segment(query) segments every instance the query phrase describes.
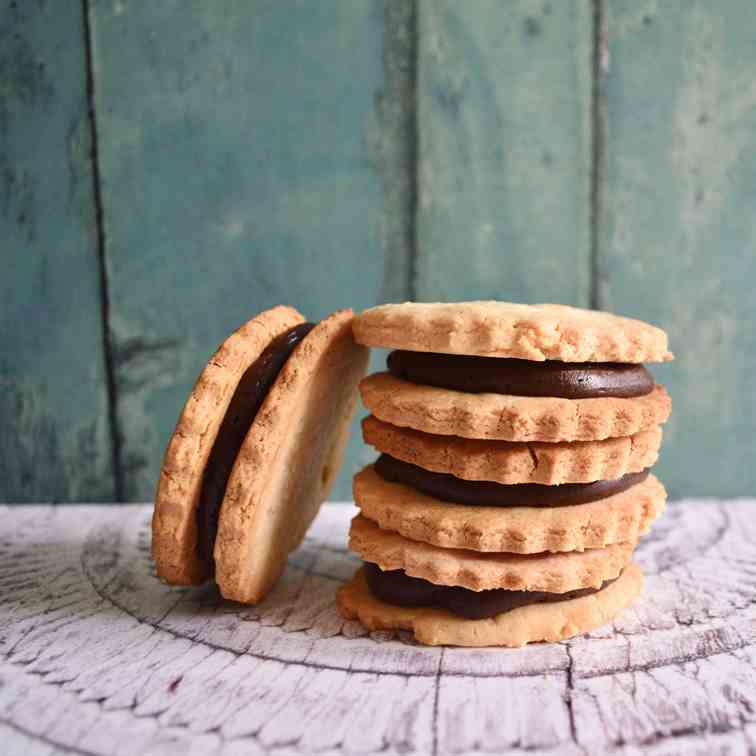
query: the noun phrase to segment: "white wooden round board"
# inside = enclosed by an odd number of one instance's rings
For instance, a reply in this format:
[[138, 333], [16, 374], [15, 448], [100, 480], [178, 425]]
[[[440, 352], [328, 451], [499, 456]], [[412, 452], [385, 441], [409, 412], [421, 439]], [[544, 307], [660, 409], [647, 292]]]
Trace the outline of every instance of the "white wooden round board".
[[149, 506], [0, 507], [0, 754], [100, 754], [503, 753], [599, 754], [755, 753], [756, 742], [756, 501], [674, 503], [639, 549], [639, 560], [647, 575], [646, 596], [612, 625], [590, 635], [557, 644], [539, 644], [520, 649], [424, 648], [404, 634], [368, 633], [356, 622], [343, 622], [334, 608], [334, 590], [358, 565], [344, 547], [353, 506], [326, 505], [274, 592], [256, 608], [224, 603], [213, 586], [192, 589], [172, 588], [156, 580], [149, 556]]

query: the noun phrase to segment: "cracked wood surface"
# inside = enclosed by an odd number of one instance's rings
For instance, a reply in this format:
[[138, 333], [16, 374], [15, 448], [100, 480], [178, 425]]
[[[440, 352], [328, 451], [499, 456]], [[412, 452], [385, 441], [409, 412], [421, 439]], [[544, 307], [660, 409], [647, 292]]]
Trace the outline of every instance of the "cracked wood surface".
[[192, 589], [167, 587], [155, 579], [149, 556], [149, 507], [2, 507], [3, 532], [0, 538], [0, 737], [3, 753], [55, 754], [210, 753], [225, 754], [526, 752], [569, 754], [743, 754], [756, 752], [756, 572], [754, 500], [676, 502], [639, 547], [638, 558], [648, 577], [644, 598], [611, 626], [568, 642], [514, 650], [417, 647], [405, 634], [367, 633], [358, 623], [342, 621], [333, 607], [334, 590], [356, 567], [356, 558], [345, 550], [351, 507], [325, 506], [273, 594], [255, 608], [222, 602], [213, 586]]

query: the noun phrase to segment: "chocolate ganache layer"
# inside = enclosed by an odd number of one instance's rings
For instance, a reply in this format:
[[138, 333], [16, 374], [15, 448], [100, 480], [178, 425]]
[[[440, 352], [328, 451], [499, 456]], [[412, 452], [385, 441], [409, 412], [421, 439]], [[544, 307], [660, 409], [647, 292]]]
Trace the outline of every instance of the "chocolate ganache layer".
[[653, 377], [643, 365], [620, 363], [572, 363], [557, 361], [545, 361], [541, 362], [517, 359], [418, 352], [399, 350], [390, 353], [387, 359], [388, 370], [397, 377], [415, 383], [472, 393], [492, 393], [536, 397], [552, 397], [572, 399], [607, 397], [625, 398], [642, 396], [651, 392], [654, 387]]
[[275, 338], [246, 370], [239, 381], [222, 422], [206, 465], [197, 509], [198, 551], [201, 559], [213, 563], [213, 549], [217, 533], [220, 508], [231, 471], [245, 437], [269, 391], [294, 349], [316, 325], [308, 322], [297, 325]]
[[375, 563], [363, 562], [363, 568], [368, 585], [374, 596], [388, 604], [409, 607], [433, 607], [444, 608], [456, 615], [473, 620], [488, 618], [528, 605], [570, 600], [593, 594], [615, 581], [606, 581], [598, 588], [579, 589], [564, 593], [499, 589], [476, 591], [456, 586], [440, 586], [419, 578], [409, 576], [402, 570], [382, 571]]
[[450, 474], [433, 472], [382, 453], [374, 465], [375, 472], [389, 482], [407, 485], [425, 494], [441, 500], [465, 505], [511, 507], [521, 506], [536, 507], [553, 507], [577, 505], [599, 500], [624, 491], [646, 479], [649, 469], [636, 473], [629, 473], [616, 480], [605, 480], [589, 483], [571, 483], [556, 485], [530, 484], [503, 484], [486, 481], [471, 481], [458, 478]]

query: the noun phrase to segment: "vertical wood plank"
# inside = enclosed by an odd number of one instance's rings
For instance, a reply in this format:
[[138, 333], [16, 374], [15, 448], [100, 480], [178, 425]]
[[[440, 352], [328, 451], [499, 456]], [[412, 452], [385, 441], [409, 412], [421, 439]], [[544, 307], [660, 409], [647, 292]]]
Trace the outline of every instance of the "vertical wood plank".
[[83, 22], [80, 4], [11, 2], [1, 0], [0, 5], [0, 235], [3, 250], [0, 283], [0, 501], [74, 500], [111, 500], [114, 495], [111, 445], [100, 316], [100, 295], [86, 83], [86, 63]]
[[756, 483], [754, 423], [756, 419], [756, 399], [751, 378], [756, 360], [756, 300], [751, 292], [756, 275], [756, 162], [756, 23], [752, 3], [742, 0], [721, 4], [675, 1], [662, 4], [606, 0], [600, 112], [603, 150], [599, 168], [599, 303], [604, 307], [653, 320], [669, 330], [676, 362], [653, 371], [671, 389], [674, 405], [658, 470], [673, 495], [735, 495], [753, 491]]
[[[382, 183], [397, 175], [396, 140], [405, 128], [387, 108], [375, 108], [385, 86], [383, 48], [384, 5], [376, 0], [343, 0], [327, 3], [257, 1], [214, 4], [168, 0], [156, 4], [93, 1], [91, 15], [95, 53], [94, 67], [111, 306], [111, 325], [127, 498], [151, 499], [162, 452], [191, 383], [223, 337], [254, 313], [278, 303], [294, 304], [313, 320], [344, 306], [363, 308], [381, 300], [406, 297], [410, 251], [389, 246], [401, 233], [384, 214]], [[350, 478], [357, 466], [361, 444], [354, 439], [334, 497], [350, 498]], [[399, 27], [393, 45], [403, 43]]]
[[590, 223], [592, 12], [589, 0], [552, 1], [530, 0], [503, 3], [496, 0], [460, 3], [443, 0], [420, 0], [418, 83], [419, 166], [417, 233], [416, 291], [418, 300], [489, 298], [520, 301], [552, 301], [586, 306], [590, 297]]

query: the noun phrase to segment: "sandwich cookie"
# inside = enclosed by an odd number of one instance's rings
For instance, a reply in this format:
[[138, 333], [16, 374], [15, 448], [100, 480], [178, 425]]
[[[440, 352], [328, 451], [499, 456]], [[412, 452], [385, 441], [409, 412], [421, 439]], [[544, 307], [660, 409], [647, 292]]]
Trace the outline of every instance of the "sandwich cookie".
[[503, 491], [500, 497], [487, 486], [482, 498], [474, 497], [462, 504], [458, 492], [451, 501], [439, 498], [444, 489], [436, 489], [436, 496], [424, 493], [416, 486], [395, 482], [379, 474], [380, 465], [370, 465], [355, 476], [353, 483], [354, 499], [362, 515], [384, 529], [396, 532], [407, 538], [445, 548], [466, 549], [485, 552], [505, 552], [519, 554], [580, 551], [638, 539], [649, 530], [651, 524], [664, 510], [667, 492], [654, 475], [645, 473], [631, 474], [617, 481], [600, 482], [607, 485], [577, 484], [550, 487], [533, 484], [499, 486]]
[[596, 629], [610, 621], [635, 601], [642, 591], [643, 577], [637, 565], [630, 562], [616, 579], [604, 583], [598, 590], [590, 588], [561, 594], [495, 590], [477, 593], [463, 589], [438, 587], [428, 582], [409, 577], [401, 572], [382, 573], [378, 567], [366, 564], [337, 592], [337, 605], [345, 618], [358, 620], [370, 630], [404, 629], [413, 632], [417, 641], [426, 645], [489, 646], [519, 647], [535, 641], [557, 641]]
[[359, 515], [352, 520], [348, 545], [362, 560], [378, 565], [383, 572], [400, 570], [413, 578], [420, 578], [436, 585], [457, 586], [474, 591], [501, 589], [513, 591], [535, 591], [561, 593], [588, 588], [598, 589], [607, 581], [615, 579], [629, 561], [636, 542], [628, 541], [610, 545], [604, 548], [558, 554], [545, 552], [531, 555], [521, 555], [509, 553], [484, 553], [467, 550], [443, 548], [408, 539], [397, 533], [382, 529], [363, 516]]
[[671, 360], [665, 332], [642, 322], [605, 313], [555, 305], [523, 305], [495, 302], [384, 305], [364, 312], [354, 322], [355, 339], [366, 345], [394, 349], [388, 360], [388, 372], [369, 376], [359, 386], [364, 404], [379, 420], [429, 433], [480, 439], [557, 442], [597, 440], [631, 435], [667, 421], [672, 403], [663, 387], [657, 386], [642, 362]]
[[294, 308], [276, 307], [251, 319], [222, 344], [201, 373], [180, 416], [166, 451], [159, 481], [152, 524], [152, 552], [158, 575], [170, 583], [184, 585], [198, 584], [214, 576], [224, 597], [244, 602], [260, 601], [284, 569], [287, 553], [297, 546], [333, 483], [346, 444], [348, 423], [355, 407], [356, 386], [367, 365], [367, 350], [354, 342], [351, 332], [352, 311], [339, 311], [317, 324], [307, 323]]

